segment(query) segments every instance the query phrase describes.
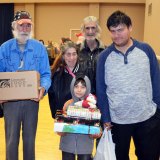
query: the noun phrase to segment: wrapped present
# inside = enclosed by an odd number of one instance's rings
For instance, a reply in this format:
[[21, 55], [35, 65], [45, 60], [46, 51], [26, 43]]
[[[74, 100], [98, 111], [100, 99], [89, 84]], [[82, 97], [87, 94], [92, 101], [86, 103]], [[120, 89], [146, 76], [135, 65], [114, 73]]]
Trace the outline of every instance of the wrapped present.
[[100, 132], [100, 127], [96, 126], [92, 126], [77, 124], [71, 124], [65, 123], [55, 122], [54, 125], [54, 131], [57, 132], [61, 132], [72, 133], [87, 134], [99, 134]]

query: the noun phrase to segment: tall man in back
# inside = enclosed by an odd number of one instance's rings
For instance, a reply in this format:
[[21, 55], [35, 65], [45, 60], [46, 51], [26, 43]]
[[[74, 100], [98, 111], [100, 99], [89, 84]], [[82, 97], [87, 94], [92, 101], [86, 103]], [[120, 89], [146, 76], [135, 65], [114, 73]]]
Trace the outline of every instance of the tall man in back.
[[92, 16], [88, 16], [83, 19], [83, 22], [81, 26], [81, 30], [84, 37], [84, 41], [81, 43], [79, 56], [79, 60], [82, 65], [85, 65], [84, 69], [85, 68], [87, 68], [85, 73], [89, 78], [91, 82], [91, 93], [96, 94], [96, 66], [99, 53], [104, 50], [104, 46], [101, 41], [100, 38], [101, 29], [99, 25], [98, 19], [96, 17]]

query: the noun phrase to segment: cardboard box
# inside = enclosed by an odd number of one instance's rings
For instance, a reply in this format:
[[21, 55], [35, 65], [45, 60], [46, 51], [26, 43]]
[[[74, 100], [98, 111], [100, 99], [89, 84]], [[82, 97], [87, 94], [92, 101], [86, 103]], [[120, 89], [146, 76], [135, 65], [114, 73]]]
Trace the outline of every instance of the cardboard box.
[[63, 123], [55, 122], [54, 125], [54, 131], [57, 132], [61, 132], [72, 133], [87, 134], [99, 134], [100, 132], [100, 127], [94, 126], [83, 125], [79, 124], [75, 125], [73, 124]]
[[40, 84], [40, 77], [38, 72], [34, 71], [21, 71], [19, 72], [0, 72], [0, 100], [18, 100], [27, 99], [38, 98], [38, 91]]

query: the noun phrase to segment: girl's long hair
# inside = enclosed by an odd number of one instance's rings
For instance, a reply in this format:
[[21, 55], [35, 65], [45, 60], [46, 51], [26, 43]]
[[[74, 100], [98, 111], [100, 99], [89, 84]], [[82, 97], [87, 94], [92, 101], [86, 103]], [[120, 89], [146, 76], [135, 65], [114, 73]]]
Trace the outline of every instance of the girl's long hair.
[[62, 72], [64, 69], [66, 65], [65, 60], [64, 62], [63, 56], [68, 49], [71, 48], [75, 48], [78, 55], [78, 49], [77, 45], [73, 42], [72, 41], [68, 41], [66, 42], [62, 44], [61, 43], [60, 49], [60, 53], [56, 58], [54, 61], [53, 66], [52, 64], [51, 69], [52, 77], [56, 71], [58, 71]]

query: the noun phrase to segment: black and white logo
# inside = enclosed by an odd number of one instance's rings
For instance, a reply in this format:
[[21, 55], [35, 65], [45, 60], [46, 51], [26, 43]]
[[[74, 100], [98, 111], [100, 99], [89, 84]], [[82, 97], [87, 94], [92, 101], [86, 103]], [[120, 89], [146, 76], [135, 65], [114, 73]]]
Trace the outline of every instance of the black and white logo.
[[10, 79], [0, 79], [0, 88], [10, 88]]

